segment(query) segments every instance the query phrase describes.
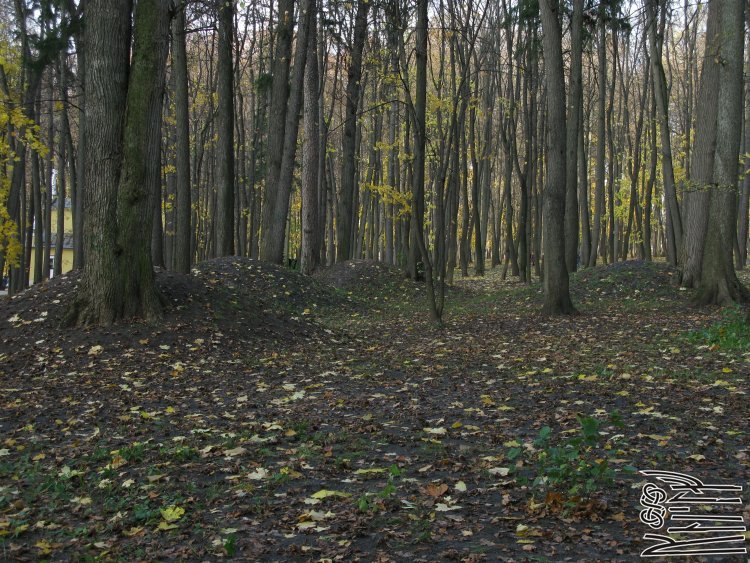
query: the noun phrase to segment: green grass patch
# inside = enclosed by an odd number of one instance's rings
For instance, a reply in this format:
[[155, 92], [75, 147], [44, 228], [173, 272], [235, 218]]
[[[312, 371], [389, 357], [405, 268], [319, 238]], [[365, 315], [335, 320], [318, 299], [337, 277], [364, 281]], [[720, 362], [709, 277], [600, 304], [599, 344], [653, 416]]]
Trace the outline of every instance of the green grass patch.
[[737, 306], [722, 311], [722, 318], [717, 322], [702, 330], [690, 331], [687, 335], [689, 341], [696, 344], [706, 344], [716, 349], [738, 351], [750, 350], [750, 320], [747, 312]]

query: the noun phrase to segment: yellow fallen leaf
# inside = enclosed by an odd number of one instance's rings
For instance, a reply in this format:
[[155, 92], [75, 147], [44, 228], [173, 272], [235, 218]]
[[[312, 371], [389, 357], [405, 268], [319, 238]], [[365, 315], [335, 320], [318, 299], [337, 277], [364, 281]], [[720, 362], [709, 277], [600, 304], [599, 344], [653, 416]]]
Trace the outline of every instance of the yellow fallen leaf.
[[359, 469], [354, 472], [354, 474], [360, 475], [375, 474], [385, 473], [387, 469], [383, 468], [365, 468], [363, 469]]
[[185, 513], [185, 509], [178, 506], [172, 505], [165, 509], [161, 509], [160, 512], [164, 520], [168, 522], [173, 522], [179, 520]]
[[35, 543], [35, 547], [39, 550], [41, 554], [46, 555], [50, 554], [52, 551], [52, 545], [46, 540], [42, 539]]
[[323, 489], [311, 495], [311, 498], [319, 500], [331, 497], [336, 497], [347, 498], [351, 496], [351, 494], [343, 492]]

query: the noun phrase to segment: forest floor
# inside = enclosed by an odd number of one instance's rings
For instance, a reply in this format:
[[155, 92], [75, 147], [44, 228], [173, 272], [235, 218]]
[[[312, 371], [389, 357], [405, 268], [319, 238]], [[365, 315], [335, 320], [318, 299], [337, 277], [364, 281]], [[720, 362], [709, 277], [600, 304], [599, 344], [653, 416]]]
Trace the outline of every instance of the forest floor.
[[647, 545], [641, 537], [650, 530], [639, 521], [641, 477], [633, 470], [649, 468], [685, 472], [709, 482], [747, 485], [750, 475], [750, 403], [747, 396], [750, 371], [750, 335], [738, 312], [690, 307], [691, 292], [672, 287], [666, 266], [631, 262], [576, 273], [571, 284], [580, 315], [568, 318], [542, 318], [540, 286], [501, 280], [499, 271], [457, 281], [449, 293], [443, 330], [429, 323], [422, 287], [402, 279], [397, 270], [367, 262], [341, 264], [314, 279], [245, 258], [204, 263], [191, 277], [160, 273], [157, 281], [170, 304], [160, 325], [122, 324], [104, 329], [59, 329], [59, 321], [74, 292], [76, 276], [65, 276], [0, 303], [0, 560], [81, 559], [129, 560], [237, 558], [251, 560], [481, 561], [634, 560]]

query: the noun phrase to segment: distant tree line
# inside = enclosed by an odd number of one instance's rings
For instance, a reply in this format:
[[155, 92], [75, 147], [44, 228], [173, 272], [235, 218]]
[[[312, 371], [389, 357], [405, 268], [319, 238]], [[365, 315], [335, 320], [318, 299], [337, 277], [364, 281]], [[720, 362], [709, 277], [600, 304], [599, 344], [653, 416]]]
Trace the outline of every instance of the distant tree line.
[[363, 258], [383, 261], [426, 283], [432, 319], [440, 322], [447, 287], [457, 273], [482, 275], [487, 264], [528, 283], [535, 277], [543, 279], [546, 314], [574, 314], [568, 275], [578, 269], [622, 260], [663, 258], [676, 268], [679, 284], [696, 289], [700, 303], [740, 303], [750, 297], [735, 275], [747, 262], [750, 141], [745, 2], [734, 0], [700, 2], [551, 0], [276, 0], [271, 2], [210, 0], [0, 0], [0, 267], [13, 294], [50, 276], [50, 257], [59, 275], [67, 205], [72, 210], [74, 267], [83, 271], [79, 291], [67, 319], [72, 324], [108, 323], [127, 317], [159, 318], [162, 304], [154, 287], [154, 265], [188, 274], [192, 265], [210, 258], [235, 255], [297, 265], [307, 275], [336, 261]]

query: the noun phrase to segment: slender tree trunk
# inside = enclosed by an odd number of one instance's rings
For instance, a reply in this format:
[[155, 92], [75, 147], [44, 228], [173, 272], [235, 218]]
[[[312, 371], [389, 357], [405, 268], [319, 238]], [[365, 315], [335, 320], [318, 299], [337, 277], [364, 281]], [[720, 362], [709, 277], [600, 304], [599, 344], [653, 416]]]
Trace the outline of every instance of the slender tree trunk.
[[[62, 274], [63, 259], [65, 232], [65, 215], [67, 191], [66, 173], [65, 171], [67, 155], [67, 140], [64, 135], [66, 126], [65, 123], [59, 137], [57, 172], [57, 206], [56, 229], [56, 238], [53, 273], [55, 277]], [[65, 83], [65, 70], [63, 65], [61, 65], [61, 90], [66, 91], [67, 87]], [[62, 112], [64, 121], [67, 115], [67, 109], [63, 107]]]
[[336, 232], [337, 241], [336, 256], [336, 261], [345, 261], [351, 257], [351, 245], [354, 215], [354, 198], [356, 171], [356, 153], [357, 109], [359, 105], [361, 86], [363, 52], [367, 37], [367, 18], [371, 4], [371, 0], [358, 0], [356, 13], [345, 100], [346, 107], [343, 130], [342, 163]]
[[[34, 253], [34, 269], [33, 284], [39, 283], [43, 280], [44, 258], [45, 235], [43, 213], [41, 186], [41, 179], [39, 157], [38, 153], [32, 152], [31, 158], [32, 180], [33, 214], [29, 213], [30, 221], [29, 226], [33, 229], [34, 237], [33, 243]], [[45, 236], [49, 237], [51, 233], [47, 232]]]
[[[275, 37], [275, 52], [272, 67], [272, 83], [270, 97], [266, 159], [266, 174], [263, 195], [260, 238], [260, 257], [265, 260], [270, 260], [270, 244], [269, 239], [273, 230], [274, 214], [281, 171], [282, 160], [284, 151], [287, 108], [289, 93], [289, 76], [292, 53], [292, 42], [294, 21], [294, 0], [278, 0], [279, 17]], [[283, 233], [284, 224], [281, 228]]]
[[320, 114], [318, 105], [319, 89], [319, 80], [317, 50], [317, 9], [315, 0], [310, 0], [308, 8], [310, 12], [310, 27], [307, 39], [307, 58], [305, 70], [304, 93], [304, 131], [306, 140], [303, 151], [302, 215], [301, 272], [310, 275], [317, 269], [319, 256], [318, 242], [319, 240], [318, 227], [319, 157]]
[[566, 144], [567, 149], [566, 162], [566, 190], [565, 223], [566, 266], [569, 272], [575, 272], [578, 264], [579, 219], [577, 178], [578, 174], [577, 166], [578, 154], [578, 143], [581, 114], [582, 96], [582, 42], [583, 0], [574, 0], [573, 6], [571, 40], [571, 64], [570, 89], [568, 103], [567, 135]]
[[285, 136], [279, 180], [274, 201], [268, 203], [273, 206], [272, 220], [261, 245], [261, 259], [279, 264], [283, 262], [284, 248], [284, 230], [289, 212], [289, 203], [295, 166], [295, 162], [299, 124], [299, 115], [303, 99], [303, 88], [308, 48], [307, 44], [310, 26], [312, 0], [305, 0], [300, 7], [299, 23], [292, 80], [286, 113]]
[[603, 238], [602, 217], [604, 212], [605, 198], [606, 132], [606, 99], [607, 69], [606, 30], [604, 14], [604, 4], [601, 4], [599, 16], [600, 20], [598, 24], [599, 28], [598, 80], [599, 84], [597, 110], [597, 124], [596, 143], [597, 149], [594, 208], [594, 223], [592, 237], [591, 251], [589, 257], [589, 266], [596, 266], [600, 243]]
[[187, 67], [185, 5], [177, 9], [172, 26], [172, 67], [175, 74], [176, 164], [176, 203], [175, 240], [174, 267], [177, 272], [189, 273], [191, 265], [191, 210], [192, 204], [191, 195], [189, 116], [188, 91], [188, 71]]
[[588, 162], [584, 140], [585, 134], [585, 124], [583, 121], [583, 105], [579, 106], [579, 131], [577, 140], [578, 146], [578, 153], [577, 157], [578, 169], [578, 177], [580, 192], [579, 200], [580, 204], [581, 246], [581, 257], [580, 264], [585, 267], [589, 264], [590, 256], [592, 245], [591, 238], [588, 173]]
[[217, 115], [218, 138], [217, 143], [217, 199], [215, 224], [216, 228], [216, 242], [215, 255], [220, 256], [227, 256], [234, 253], [234, 194], [235, 188], [234, 173], [234, 94], [233, 75], [234, 2], [217, 0], [218, 24], [217, 75], [218, 80], [217, 95], [218, 110]]
[[[648, 27], [651, 66], [661, 142], [662, 174], [664, 185], [666, 220], [667, 259], [673, 266], [677, 264], [682, 254], [683, 234], [683, 218], [677, 200], [674, 172], [672, 157], [668, 107], [668, 98], [666, 80], [662, 63], [662, 54], [663, 34], [658, 32], [664, 28], [657, 23], [658, 0], [647, 0], [646, 4]], [[667, 8], [663, 4], [662, 11]]]

